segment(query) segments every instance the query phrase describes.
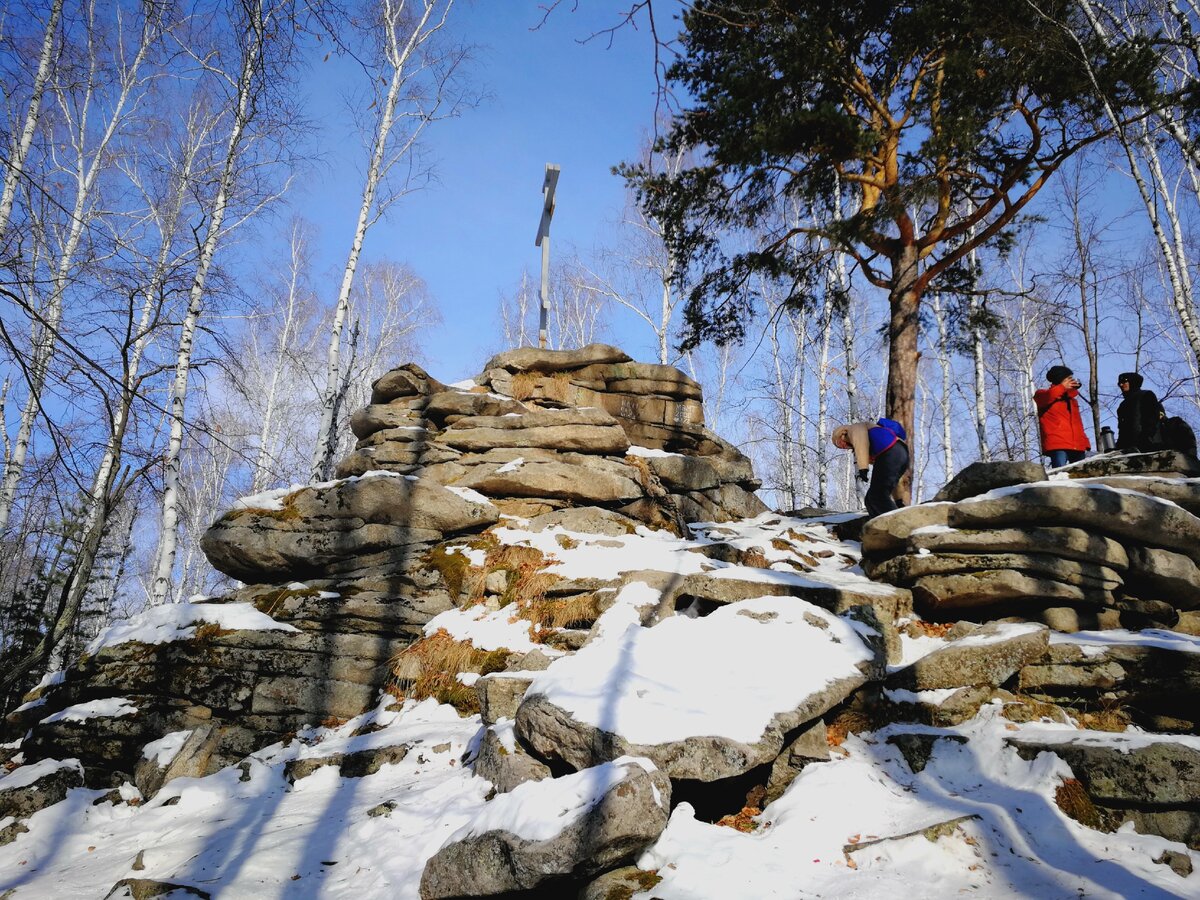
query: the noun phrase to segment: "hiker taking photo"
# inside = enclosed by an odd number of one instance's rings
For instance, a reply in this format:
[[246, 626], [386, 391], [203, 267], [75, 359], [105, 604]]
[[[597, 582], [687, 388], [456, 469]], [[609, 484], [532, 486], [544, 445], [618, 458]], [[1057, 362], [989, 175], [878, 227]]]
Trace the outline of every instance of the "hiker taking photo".
[[1128, 452], [1148, 452], [1162, 448], [1164, 444], [1162, 433], [1163, 408], [1155, 393], [1142, 387], [1144, 380], [1136, 371], [1119, 374], [1117, 383], [1123, 397], [1117, 409], [1118, 431], [1116, 450]]
[[1061, 364], [1050, 367], [1046, 375], [1050, 386], [1036, 391], [1033, 397], [1037, 410], [1041, 443], [1043, 454], [1049, 457], [1051, 467], [1057, 468], [1082, 460], [1091, 446], [1083, 425], [1078, 398], [1081, 382], [1075, 378], [1071, 369]]
[[854, 451], [859, 480], [865, 482], [871, 480], [865, 498], [868, 515], [872, 517], [900, 507], [893, 494], [901, 478], [909, 467], [910, 458], [905, 430], [901, 424], [891, 419], [883, 418], [874, 423], [864, 422], [838, 426], [832, 434], [832, 443], [840, 449]]

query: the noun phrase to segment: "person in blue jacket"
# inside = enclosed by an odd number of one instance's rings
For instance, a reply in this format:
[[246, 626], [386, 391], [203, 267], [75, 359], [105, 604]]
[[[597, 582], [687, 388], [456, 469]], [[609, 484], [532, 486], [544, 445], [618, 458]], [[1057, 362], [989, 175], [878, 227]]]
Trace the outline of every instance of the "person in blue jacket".
[[839, 426], [833, 431], [832, 442], [837, 448], [854, 452], [860, 481], [867, 482], [870, 469], [869, 485], [865, 499], [868, 516], [873, 517], [900, 507], [893, 494], [901, 478], [909, 468], [910, 458], [905, 431], [899, 423], [889, 419], [881, 419], [877, 422], [861, 422]]

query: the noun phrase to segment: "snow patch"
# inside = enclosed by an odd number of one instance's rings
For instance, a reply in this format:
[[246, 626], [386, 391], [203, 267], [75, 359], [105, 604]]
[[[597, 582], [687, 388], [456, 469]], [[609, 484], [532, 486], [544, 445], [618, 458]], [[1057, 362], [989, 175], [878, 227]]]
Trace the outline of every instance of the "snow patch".
[[164, 768], [172, 762], [184, 745], [193, 730], [183, 730], [170, 733], [159, 739], [146, 744], [142, 753], [143, 758], [153, 760], [158, 767]]
[[40, 724], [46, 725], [58, 722], [79, 722], [94, 718], [115, 718], [130, 715], [136, 715], [139, 711], [138, 707], [126, 698], [104, 698], [69, 706], [41, 720]]
[[179, 603], [149, 608], [127, 620], [117, 622], [109, 626], [89, 644], [86, 653], [93, 656], [103, 648], [135, 641], [146, 644], [166, 643], [193, 638], [198, 624], [210, 623], [226, 630], [267, 630], [298, 632], [296, 627], [275, 620], [246, 603], [209, 604]]

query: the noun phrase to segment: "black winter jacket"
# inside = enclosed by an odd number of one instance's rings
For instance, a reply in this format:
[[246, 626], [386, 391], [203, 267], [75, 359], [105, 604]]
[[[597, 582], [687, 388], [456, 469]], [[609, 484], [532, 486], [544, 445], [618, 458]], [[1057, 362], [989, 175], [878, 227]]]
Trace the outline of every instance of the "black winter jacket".
[[1133, 452], [1147, 452], [1162, 448], [1160, 416], [1162, 407], [1153, 391], [1141, 389], [1129, 389], [1117, 409], [1118, 427], [1117, 449]]

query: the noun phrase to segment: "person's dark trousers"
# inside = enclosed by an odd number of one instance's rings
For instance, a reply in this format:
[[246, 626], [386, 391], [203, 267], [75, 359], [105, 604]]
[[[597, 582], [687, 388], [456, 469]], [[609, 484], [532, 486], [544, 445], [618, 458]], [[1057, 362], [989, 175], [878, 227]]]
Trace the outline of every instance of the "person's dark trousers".
[[874, 460], [870, 483], [865, 498], [867, 512], [871, 518], [900, 507], [892, 494], [897, 484], [908, 468], [910, 459], [909, 451], [905, 443], [897, 442], [878, 456]]

